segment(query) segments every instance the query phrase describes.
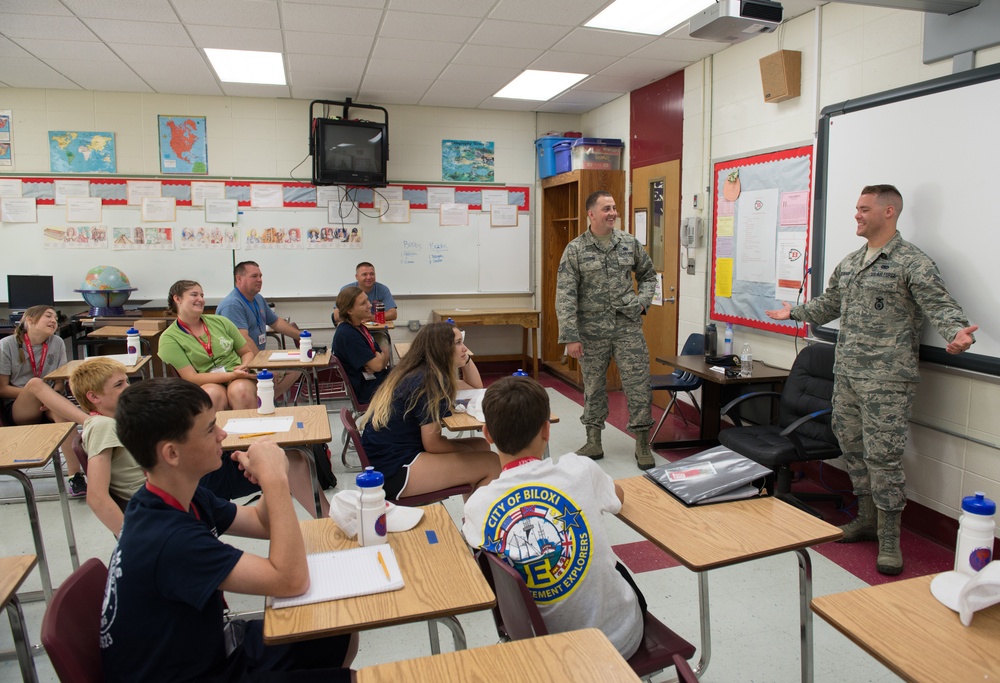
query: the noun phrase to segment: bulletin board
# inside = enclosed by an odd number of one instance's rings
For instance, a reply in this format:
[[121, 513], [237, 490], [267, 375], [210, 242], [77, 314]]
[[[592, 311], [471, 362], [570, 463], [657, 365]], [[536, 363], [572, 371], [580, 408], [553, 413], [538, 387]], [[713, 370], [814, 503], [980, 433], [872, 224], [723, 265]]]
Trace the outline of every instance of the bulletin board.
[[804, 301], [804, 284], [807, 277], [812, 198], [812, 145], [793, 148], [713, 163], [713, 202], [710, 319], [791, 335], [805, 336], [805, 328], [792, 321], [774, 321], [766, 316], [765, 310], [781, 308], [783, 300], [793, 304]]

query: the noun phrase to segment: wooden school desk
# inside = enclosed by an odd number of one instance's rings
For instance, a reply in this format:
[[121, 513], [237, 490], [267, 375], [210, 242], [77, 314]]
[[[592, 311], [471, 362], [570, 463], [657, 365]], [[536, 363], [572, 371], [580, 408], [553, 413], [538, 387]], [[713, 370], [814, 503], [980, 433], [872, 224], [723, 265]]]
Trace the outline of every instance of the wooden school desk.
[[653, 434], [652, 448], [671, 447], [676, 448], [718, 445], [718, 434], [720, 430], [723, 388], [735, 385], [770, 384], [770, 390], [781, 393], [790, 371], [766, 366], [761, 361], [753, 361], [752, 377], [727, 378], [724, 373], [712, 371], [702, 355], [685, 355], [679, 356], [657, 357], [657, 361], [677, 369], [689, 372], [705, 380], [702, 385], [702, 398], [699, 439], [689, 440], [657, 440]]
[[36, 564], [36, 558], [33, 554], [0, 558], [0, 604], [7, 611], [11, 628], [13, 641], [23, 681], [30, 682], [38, 681], [23, 613], [16, 592]]
[[[101, 356], [93, 356], [86, 359], [70, 361], [44, 376], [43, 379], [51, 381], [68, 381], [73, 372], [85, 361]], [[131, 366], [126, 365], [126, 375], [131, 376], [138, 375], [147, 376], [147, 369], [150, 365], [153, 356], [141, 356], [138, 362]]]
[[0, 475], [11, 476], [20, 482], [24, 491], [43, 589], [44, 598], [47, 603], [52, 597], [52, 585], [33, 488], [30, 479], [21, 470], [43, 468], [51, 459], [54, 464], [55, 478], [61, 506], [72, 566], [75, 571], [79, 566], [75, 536], [69, 509], [65, 481], [62, 475], [62, 466], [58, 447], [70, 432], [76, 428], [75, 423], [58, 423], [0, 427]]
[[271, 360], [272, 355], [292, 352], [283, 350], [260, 350], [248, 365], [248, 369], [255, 372], [265, 369], [299, 373], [309, 388], [308, 394], [311, 402], [315, 405], [320, 404], [318, 371], [325, 368], [329, 365], [331, 353], [316, 353], [308, 362], [302, 362], [298, 359], [290, 360]]
[[970, 627], [963, 626], [957, 613], [940, 603], [930, 592], [930, 584], [934, 576], [923, 576], [815, 598], [812, 602], [812, 609], [838, 630], [906, 681], [991, 681], [1000, 679], [1000, 604], [975, 612]]
[[[439, 621], [452, 629], [458, 649], [465, 649], [465, 636], [455, 615], [488, 609], [494, 605], [495, 598], [458, 529], [442, 504], [421, 507], [425, 514], [419, 524], [411, 530], [389, 534], [388, 539], [401, 570], [405, 585], [397, 591], [274, 610], [268, 600], [264, 620], [264, 641], [268, 644], [286, 643], [417, 621]], [[300, 522], [308, 554], [357, 547], [356, 539], [345, 535], [330, 518]], [[434, 623], [429, 623], [432, 651], [437, 653], [437, 633]]]
[[[92, 331], [84, 337], [77, 340], [77, 343], [92, 343], [96, 340], [127, 340], [128, 325], [122, 326], [104, 326]], [[139, 329], [140, 344], [146, 343], [148, 354], [154, 357], [158, 357], [159, 339], [164, 330]], [[161, 362], [153, 364], [152, 375], [156, 377], [163, 377], [167, 376], [165, 363]]]
[[[521, 308], [493, 309], [484, 308], [482, 309], [438, 309], [432, 310], [432, 322], [441, 322], [451, 318], [458, 327], [502, 325], [517, 325], [522, 327], [522, 359], [523, 367], [527, 368], [531, 359], [533, 367], [533, 376], [537, 381], [538, 375], [538, 358], [539, 354], [538, 339], [538, 330], [540, 323], [540, 310]], [[528, 341], [529, 329], [532, 337], [531, 356], [528, 355]]]
[[290, 431], [243, 439], [239, 434], [229, 434], [223, 442], [222, 447], [224, 451], [244, 450], [255, 441], [263, 439], [271, 439], [281, 448], [298, 450], [307, 463], [312, 479], [316, 517], [322, 517], [320, 498], [323, 494], [316, 471], [316, 464], [310, 446], [317, 444], [325, 444], [331, 441], [332, 437], [325, 407], [321, 405], [278, 407], [272, 415], [259, 415], [255, 409], [221, 411], [217, 413], [216, 423], [223, 428], [230, 419], [261, 418], [292, 415], [294, 419]]
[[527, 679], [549, 683], [630, 683], [641, 681], [602, 632], [597, 629], [585, 629], [419, 658], [387, 663], [364, 668], [357, 672], [357, 683], [398, 683], [402, 681], [477, 681], [502, 680], [507, 677], [517, 680]]
[[773, 497], [766, 497], [699, 506], [687, 507], [645, 476], [617, 480], [625, 492], [625, 500], [619, 518], [698, 575], [701, 631], [701, 655], [697, 670], [699, 677], [707, 669], [711, 655], [711, 629], [709, 607], [708, 570], [791, 551], [796, 553], [799, 565], [801, 679], [806, 683], [813, 681], [813, 653], [812, 621], [809, 606], [812, 591], [811, 560], [806, 547], [839, 539], [843, 534], [839, 529]]

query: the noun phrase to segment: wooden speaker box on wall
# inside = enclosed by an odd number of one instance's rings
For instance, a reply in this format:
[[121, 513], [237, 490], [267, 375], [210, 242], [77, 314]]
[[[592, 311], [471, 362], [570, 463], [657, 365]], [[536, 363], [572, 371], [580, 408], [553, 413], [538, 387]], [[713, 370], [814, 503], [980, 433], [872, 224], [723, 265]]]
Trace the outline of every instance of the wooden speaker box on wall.
[[764, 57], [759, 60], [765, 102], [774, 103], [781, 102], [799, 96], [801, 85], [801, 51], [781, 50]]

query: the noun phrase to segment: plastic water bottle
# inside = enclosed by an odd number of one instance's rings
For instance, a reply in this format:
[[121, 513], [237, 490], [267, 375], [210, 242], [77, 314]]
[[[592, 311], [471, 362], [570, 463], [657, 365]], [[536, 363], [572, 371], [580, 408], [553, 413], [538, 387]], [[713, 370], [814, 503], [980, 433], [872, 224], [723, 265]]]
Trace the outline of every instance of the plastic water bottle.
[[299, 358], [300, 362], [305, 363], [310, 362], [314, 354], [312, 343], [312, 334], [307, 330], [300, 331], [299, 344]]
[[138, 330], [131, 326], [126, 333], [127, 361], [126, 365], [133, 366], [139, 361], [140, 355], [140, 335]]
[[517, 377], [527, 377], [529, 376], [527, 372], [525, 372], [522, 368], [518, 368], [516, 372], [512, 373], [512, 376]]
[[960, 523], [957, 542], [954, 570], [973, 576], [991, 561], [994, 541], [996, 503], [985, 496], [984, 492], [976, 492], [974, 496], [964, 497], [962, 501], [962, 514], [959, 519]]
[[705, 326], [704, 355], [707, 357], [714, 357], [718, 355], [717, 336], [717, 331], [715, 323], [710, 323]]
[[749, 343], [745, 343], [742, 348], [740, 356], [740, 377], [752, 377], [752, 351]]
[[275, 411], [273, 374], [266, 369], [259, 372], [257, 376], [257, 412], [262, 415], [273, 414]]
[[365, 470], [357, 476], [356, 482], [361, 494], [359, 506], [359, 522], [358, 541], [361, 546], [368, 546], [387, 543], [386, 508], [385, 494], [383, 489], [384, 477], [380, 472], [375, 471], [372, 466], [367, 466]]
[[724, 335], [723, 354], [727, 356], [733, 354], [733, 336], [734, 332], [732, 323], [727, 323]]

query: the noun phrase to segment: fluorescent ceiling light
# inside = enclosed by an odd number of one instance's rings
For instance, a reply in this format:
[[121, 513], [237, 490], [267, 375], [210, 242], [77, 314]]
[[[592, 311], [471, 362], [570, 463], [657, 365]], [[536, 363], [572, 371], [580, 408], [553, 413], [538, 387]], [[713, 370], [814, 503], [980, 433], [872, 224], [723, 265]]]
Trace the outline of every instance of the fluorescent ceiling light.
[[286, 85], [282, 53], [206, 48], [204, 50], [220, 80], [224, 82], [278, 85]]
[[660, 35], [688, 19], [713, 4], [715, 0], [617, 0], [584, 25], [587, 27], [653, 35]]
[[534, 70], [526, 70], [514, 79], [493, 96], [501, 98], [547, 101], [589, 76], [585, 74]]

